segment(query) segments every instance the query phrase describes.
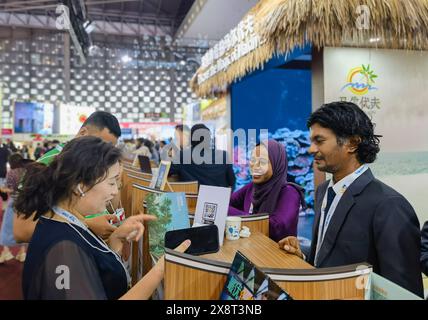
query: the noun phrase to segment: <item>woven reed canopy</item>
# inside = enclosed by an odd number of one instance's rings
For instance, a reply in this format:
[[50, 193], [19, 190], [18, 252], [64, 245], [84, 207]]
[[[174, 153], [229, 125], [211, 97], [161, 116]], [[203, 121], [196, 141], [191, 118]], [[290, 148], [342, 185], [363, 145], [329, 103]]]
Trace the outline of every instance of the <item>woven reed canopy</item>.
[[297, 47], [302, 47], [310, 43], [316, 50], [325, 47], [356, 47], [398, 49], [413, 50], [428, 50], [428, 0], [262, 0], [246, 14], [254, 16], [254, 28], [261, 40], [258, 47], [213, 76], [201, 82], [198, 76], [205, 72], [208, 67], [202, 66], [193, 77], [190, 84], [194, 92], [200, 97], [214, 95], [218, 92], [225, 91], [231, 83], [261, 67], [276, 54], [287, 54]]

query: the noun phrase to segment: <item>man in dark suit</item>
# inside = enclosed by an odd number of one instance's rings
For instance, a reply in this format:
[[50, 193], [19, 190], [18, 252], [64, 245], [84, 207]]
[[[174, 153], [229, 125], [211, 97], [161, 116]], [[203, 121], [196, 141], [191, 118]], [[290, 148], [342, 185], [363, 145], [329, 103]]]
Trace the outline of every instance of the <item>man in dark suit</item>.
[[[373, 266], [373, 271], [408, 290], [422, 297], [423, 291], [421, 272], [419, 263], [420, 253], [420, 225], [414, 210], [407, 200], [400, 194], [374, 177], [367, 164], [374, 162], [379, 151], [379, 136], [374, 135], [372, 122], [356, 104], [343, 102], [334, 102], [324, 105], [310, 116], [308, 123], [311, 133], [311, 144], [309, 152], [314, 155], [315, 164], [320, 171], [331, 173], [333, 178], [323, 183], [317, 188], [315, 196], [315, 215], [311, 248], [307, 261], [317, 267], [332, 267], [367, 262]], [[287, 237], [279, 242], [280, 247], [289, 252], [305, 258], [295, 237]]]
[[426, 221], [423, 226], [421, 232], [421, 255], [420, 260], [422, 271], [424, 274], [428, 276], [428, 221]]

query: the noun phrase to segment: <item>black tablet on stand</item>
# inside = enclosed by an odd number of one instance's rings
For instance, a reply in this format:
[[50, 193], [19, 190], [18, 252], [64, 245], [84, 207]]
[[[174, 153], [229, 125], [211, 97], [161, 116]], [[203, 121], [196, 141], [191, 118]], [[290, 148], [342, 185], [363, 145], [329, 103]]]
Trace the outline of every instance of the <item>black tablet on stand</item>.
[[149, 157], [142, 155], [138, 155], [138, 157], [140, 165], [141, 170], [143, 173], [152, 174], [151, 165]]

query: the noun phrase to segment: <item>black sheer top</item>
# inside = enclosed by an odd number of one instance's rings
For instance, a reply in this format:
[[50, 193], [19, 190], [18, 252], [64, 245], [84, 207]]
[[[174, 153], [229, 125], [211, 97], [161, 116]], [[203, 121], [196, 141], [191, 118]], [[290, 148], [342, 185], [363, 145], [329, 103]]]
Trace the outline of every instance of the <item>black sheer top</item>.
[[59, 300], [65, 299], [80, 300], [90, 300], [117, 299], [127, 292], [127, 278], [125, 270], [115, 254], [109, 251], [97, 242], [89, 233], [80, 227], [42, 217], [37, 224], [36, 228], [29, 246], [23, 272], [23, 282], [22, 282], [24, 298], [32, 300], [36, 299]]

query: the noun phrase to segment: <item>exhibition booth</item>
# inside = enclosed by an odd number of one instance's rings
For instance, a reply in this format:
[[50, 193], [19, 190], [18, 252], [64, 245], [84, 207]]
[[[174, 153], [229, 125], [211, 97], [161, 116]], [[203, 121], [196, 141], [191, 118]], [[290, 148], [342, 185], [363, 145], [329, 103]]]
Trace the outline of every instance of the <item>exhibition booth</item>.
[[[324, 103], [335, 101], [347, 101], [355, 103], [365, 111], [376, 125], [376, 133], [383, 136], [381, 150], [377, 161], [371, 167], [375, 175], [404, 195], [412, 204], [421, 223], [428, 220], [428, 208], [423, 195], [428, 185], [427, 173], [428, 146], [423, 138], [428, 135], [424, 105], [427, 82], [426, 78], [428, 54], [426, 19], [423, 14], [426, 10], [422, 1], [376, 5], [368, 3], [354, 7], [352, 3], [345, 2], [324, 6], [321, 2], [308, 7], [296, 1], [260, 1], [242, 20], [237, 27], [230, 32], [205, 55], [200, 68], [192, 79], [191, 86], [195, 93], [201, 97], [212, 97], [227, 91], [231, 98], [231, 129], [269, 129], [269, 136], [285, 144], [289, 161], [288, 179], [305, 187], [306, 201], [312, 208], [314, 188], [325, 180], [325, 175], [311, 168], [311, 158], [307, 152], [309, 137], [305, 122], [311, 112]], [[249, 182], [248, 167], [236, 167], [238, 187]]]
[[[312, 159], [305, 154], [309, 143], [305, 122], [311, 111], [330, 101], [350, 101], [360, 106], [376, 124], [375, 133], [384, 136], [379, 161], [371, 167], [375, 174], [409, 199], [422, 223], [428, 219], [426, 205], [421, 194], [428, 188], [426, 176], [428, 145], [422, 140], [428, 135], [423, 104], [424, 99], [416, 98], [425, 95], [428, 39], [424, 4], [420, 1], [411, 1], [407, 4], [395, 2], [396, 6], [366, 3], [356, 8], [345, 2], [325, 6], [321, 1], [305, 7], [297, 1], [274, 0], [259, 2], [243, 19], [240, 23], [203, 57], [201, 66], [191, 81], [192, 88], [199, 97], [211, 97], [226, 94], [230, 96], [231, 128], [258, 129], [269, 128], [269, 136], [285, 143], [296, 183], [305, 186], [308, 202], [313, 201], [313, 189], [326, 179], [325, 175], [312, 169]], [[166, 256], [165, 297], [175, 299], [214, 299], [220, 295], [235, 253], [241, 251], [297, 299], [377, 299], [380, 295], [366, 293], [381, 288], [388, 293], [383, 298], [405, 299], [413, 297], [400, 288], [388, 290], [389, 286], [362, 261], [360, 266], [345, 266], [332, 269], [314, 269], [301, 260], [297, 261], [278, 249], [276, 244], [264, 242], [258, 234], [234, 243], [226, 242], [219, 252], [199, 258], [167, 250]], [[364, 286], [358, 285], [362, 275], [367, 275]], [[341, 283], [339, 291], [328, 287], [333, 284]], [[240, 174], [247, 169], [240, 167], [236, 173]], [[248, 182], [245, 173], [242, 180]], [[412, 166], [404, 165], [412, 161]], [[406, 60], [406, 65], [399, 63]]]
[[[122, 140], [144, 137], [153, 140], [167, 140], [175, 135], [175, 127], [179, 122], [190, 126], [203, 122], [211, 131], [215, 147], [232, 155], [237, 190], [252, 180], [248, 164], [252, 150], [262, 138], [274, 139], [284, 145], [288, 159], [287, 180], [302, 186], [306, 205], [300, 207], [298, 235], [303, 257], [287, 253], [269, 235], [271, 214], [265, 213], [252, 214], [253, 202], [248, 216], [228, 216], [232, 188], [201, 185], [198, 181], [179, 182], [169, 174], [173, 164], [169, 161], [160, 161], [159, 165], [143, 154], [122, 161], [123, 171], [117, 189], [120, 193], [120, 207], [112, 211], [128, 218], [142, 213], [157, 216], [156, 220], [144, 222], [144, 234], [138, 242], [126, 242], [117, 261], [123, 262], [133, 286], [146, 275], [158, 261], [165, 262], [164, 279], [153, 295], [152, 300], [389, 300], [401, 299], [416, 300], [422, 299], [380, 275], [389, 273], [364, 261], [330, 268], [317, 268], [306, 261], [311, 244], [316, 188], [329, 177], [314, 167], [313, 158], [308, 151], [311, 141], [306, 122], [311, 113], [325, 103], [336, 101], [348, 101], [357, 104], [375, 124], [375, 133], [383, 136], [377, 161], [369, 166], [375, 176], [401, 193], [412, 204], [421, 224], [428, 219], [428, 205], [425, 199], [428, 186], [428, 115], [425, 104], [428, 99], [428, 52], [428, 8], [425, 1], [412, 0], [364, 1], [360, 4], [353, 1], [313, 1], [308, 4], [298, 0], [260, 0], [233, 29], [203, 56], [201, 66], [194, 75], [189, 85], [199, 99], [180, 104], [180, 114], [171, 119], [166, 112], [149, 113], [121, 122]], [[2, 129], [2, 137], [34, 147], [45, 139], [65, 142], [73, 138], [96, 107], [61, 103], [56, 104], [32, 101], [13, 101], [12, 124]], [[168, 233], [186, 229], [193, 238], [193, 252], [182, 253], [175, 250], [179, 243], [168, 242]], [[354, 241], [339, 249], [353, 262], [359, 258], [349, 257]], [[230, 134], [239, 131], [245, 133], [245, 139], [236, 141]], [[332, 235], [328, 240], [333, 249], [337, 242]], [[206, 233], [193, 230], [206, 226]], [[334, 221], [339, 231], [343, 222]], [[245, 164], [239, 161], [240, 154], [246, 159]]]

